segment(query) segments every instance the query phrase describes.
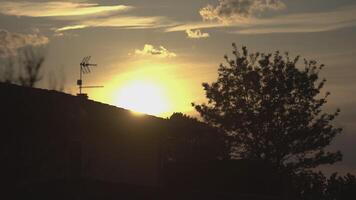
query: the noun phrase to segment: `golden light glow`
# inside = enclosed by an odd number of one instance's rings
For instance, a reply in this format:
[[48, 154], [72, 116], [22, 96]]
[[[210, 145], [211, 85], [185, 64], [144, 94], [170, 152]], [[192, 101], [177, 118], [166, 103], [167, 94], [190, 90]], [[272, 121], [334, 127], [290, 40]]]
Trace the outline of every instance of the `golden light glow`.
[[174, 112], [188, 112], [192, 110], [191, 103], [193, 98], [189, 89], [189, 83], [182, 77], [183, 75], [182, 71], [184, 68], [174, 63], [158, 59], [140, 60], [136, 58], [135, 59], [124, 63], [121, 63], [117, 66], [125, 66], [125, 68], [117, 67], [118, 71], [110, 72], [112, 75], [105, 80], [98, 83], [98, 84], [106, 86], [102, 89], [93, 91], [90, 96], [93, 99], [137, 112], [163, 117], [168, 117]]
[[169, 109], [169, 101], [166, 94], [162, 87], [152, 82], [145, 80], [137, 80], [126, 84], [122, 86], [118, 93], [117, 98], [116, 104], [121, 107], [123, 107], [139, 113], [145, 113], [153, 115], [158, 115], [168, 111]]

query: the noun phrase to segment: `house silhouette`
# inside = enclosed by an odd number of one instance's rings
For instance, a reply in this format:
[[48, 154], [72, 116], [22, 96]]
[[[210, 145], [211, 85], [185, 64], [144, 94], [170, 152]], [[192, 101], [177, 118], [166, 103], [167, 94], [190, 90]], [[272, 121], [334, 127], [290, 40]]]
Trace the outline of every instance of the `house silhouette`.
[[[0, 167], [3, 189], [12, 197], [20, 199], [34, 197], [38, 199], [180, 199], [238, 199], [283, 199], [285, 189], [281, 189], [285, 182], [281, 176], [273, 172], [273, 168], [261, 163], [256, 163], [248, 161], [222, 161], [209, 159], [178, 161], [171, 158], [169, 140], [187, 130], [183, 125], [169, 119], [164, 119], [147, 115], [137, 116], [124, 109], [55, 91], [24, 87], [11, 84], [0, 83], [1, 137], [0, 154], [2, 163]], [[209, 131], [208, 129], [190, 128], [201, 125], [200, 121], [187, 126], [194, 132]], [[177, 156], [180, 152], [174, 151], [177, 158], [188, 156]], [[185, 154], [193, 154], [196, 149]]]

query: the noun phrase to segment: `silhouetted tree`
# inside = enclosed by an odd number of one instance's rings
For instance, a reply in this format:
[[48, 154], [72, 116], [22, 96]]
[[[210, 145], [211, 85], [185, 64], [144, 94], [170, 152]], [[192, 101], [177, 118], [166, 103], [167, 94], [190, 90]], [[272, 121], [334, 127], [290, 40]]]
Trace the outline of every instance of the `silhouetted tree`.
[[325, 195], [327, 184], [327, 178], [321, 172], [305, 171], [298, 174], [295, 174], [293, 178], [293, 187], [295, 195], [298, 199], [309, 200], [320, 200], [325, 199]]
[[344, 176], [338, 176], [337, 173], [333, 173], [327, 181], [326, 185], [325, 194], [325, 198], [323, 199], [332, 200], [336, 200], [351, 199], [356, 197], [356, 178], [354, 175], [350, 174], [349, 173]]
[[27, 46], [18, 50], [16, 55], [8, 55], [7, 57], [3, 58], [1, 64], [2, 64], [1, 68], [0, 81], [8, 83], [18, 84], [24, 86], [30, 87], [34, 87], [42, 78], [41, 71], [43, 65], [42, 65], [44, 61], [44, 57], [39, 49], [37, 49], [31, 46]]
[[205, 122], [222, 130], [228, 136], [231, 154], [231, 158], [240, 158], [266, 161], [288, 172], [299, 172], [325, 164], [331, 164], [341, 160], [342, 156], [340, 152], [331, 152], [324, 150], [332, 141], [334, 137], [343, 130], [336, 128], [331, 124], [340, 111], [331, 114], [322, 112], [322, 107], [326, 102], [329, 92], [324, 95], [320, 94], [326, 80], [319, 81], [319, 71], [324, 67], [313, 60], [304, 60], [304, 69], [296, 67], [300, 56], [292, 59], [288, 54], [282, 55], [277, 51], [273, 54], [248, 53], [247, 47], [242, 47], [242, 51], [238, 50], [235, 44], [233, 44], [233, 60], [225, 56], [227, 64], [221, 64], [218, 70], [218, 80], [210, 84], [202, 83], [209, 102], [199, 105], [192, 103]]
[[308, 200], [338, 200], [351, 199], [356, 196], [356, 179], [354, 175], [348, 174], [344, 176], [340, 176], [336, 173], [334, 173], [328, 178], [324, 176], [321, 172], [306, 171], [299, 174], [295, 175], [294, 180], [294, 184], [295, 190], [299, 199]]
[[11, 83], [15, 82], [15, 77], [14, 62], [13, 58], [10, 57], [2, 62], [1, 71], [0, 81], [7, 83]]
[[41, 70], [42, 65], [44, 61], [44, 56], [41, 55], [32, 48], [24, 48], [21, 55], [20, 60], [22, 68], [20, 68], [19, 81], [20, 85], [30, 87], [34, 87], [36, 83], [42, 79]]
[[168, 155], [166, 159], [173, 161], [180, 162], [194, 162], [214, 160], [219, 159], [223, 159], [226, 155], [224, 148], [225, 147], [224, 142], [223, 135], [218, 133], [216, 129], [204, 123], [200, 122], [196, 119], [188, 116], [181, 113], [174, 113], [169, 119], [172, 130], [175, 130], [168, 135], [168, 141], [166, 142]]

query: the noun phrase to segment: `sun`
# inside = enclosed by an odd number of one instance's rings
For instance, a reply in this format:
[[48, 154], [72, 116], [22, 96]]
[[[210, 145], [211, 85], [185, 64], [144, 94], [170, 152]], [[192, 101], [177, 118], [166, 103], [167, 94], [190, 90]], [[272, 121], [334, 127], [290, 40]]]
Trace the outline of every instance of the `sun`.
[[135, 80], [121, 86], [121, 87], [118, 91], [116, 99], [116, 104], [120, 107], [122, 107], [138, 113], [143, 113], [153, 115], [160, 115], [164, 113], [169, 111], [169, 102], [165, 94], [164, 88], [161, 87], [157, 84], [153, 82], [146, 80]]
[[90, 97], [95, 100], [133, 111], [136, 113], [143, 113], [153, 115], [159, 117], [169, 117], [175, 112], [191, 112], [192, 108], [191, 103], [195, 97], [190, 91], [191, 87], [191, 82], [187, 81], [182, 78], [184, 68], [180, 64], [170, 62], [146, 60], [136, 60], [118, 64], [120, 66], [126, 66], [110, 72], [104, 79], [97, 81], [99, 85], [104, 85], [105, 87], [99, 90], [94, 90], [90, 93]]

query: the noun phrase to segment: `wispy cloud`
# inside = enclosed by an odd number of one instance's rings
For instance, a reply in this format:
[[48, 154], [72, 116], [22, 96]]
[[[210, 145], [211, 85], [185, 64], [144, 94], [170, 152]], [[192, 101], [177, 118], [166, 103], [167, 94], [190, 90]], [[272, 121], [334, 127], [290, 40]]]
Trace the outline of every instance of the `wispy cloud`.
[[155, 56], [163, 58], [167, 58], [176, 57], [177, 55], [169, 50], [162, 46], [160, 46], [157, 48], [150, 44], [145, 44], [143, 48], [144, 49], [136, 49], [134, 53], [135, 53], [135, 55], [151, 56]]
[[0, 29], [0, 57], [7, 57], [11, 56], [16, 55], [18, 49], [19, 49], [26, 46], [42, 46], [48, 44], [49, 40], [46, 36], [41, 35], [37, 33], [29, 34], [14, 33], [6, 30]]
[[0, 13], [6, 15], [15, 16], [38, 17], [46, 17], [52, 20], [61, 20], [60, 24], [65, 24], [61, 27], [53, 27], [52, 30], [56, 31], [55, 35], [59, 36], [61, 32], [92, 27], [104, 27], [137, 28], [135, 29], [144, 28], [153, 28], [166, 27], [173, 24], [164, 17], [156, 16], [137, 16], [128, 11], [136, 10], [133, 6], [125, 5], [101, 5], [97, 3], [73, 2], [58, 1], [54, 2], [37, 2], [25, 1], [15, 2], [5, 1], [0, 4]]
[[277, 33], [296, 33], [319, 32], [335, 30], [343, 28], [356, 26], [356, 6], [350, 6], [337, 9], [338, 10], [315, 13], [302, 13], [285, 15], [281, 15], [265, 19], [250, 17], [233, 23], [227, 24], [215, 22], [194, 22], [171, 27], [166, 29], [167, 32], [178, 31], [185, 31], [188, 29], [205, 29], [229, 27], [229, 33], [246, 34], [254, 34]]
[[163, 18], [161, 17], [148, 17], [128, 16], [114, 16], [110, 17], [101, 18], [86, 20], [81, 20], [76, 22], [72, 22], [75, 24], [62, 27], [55, 29], [56, 32], [61, 32], [71, 30], [87, 28], [92, 27], [108, 27], [131, 28], [135, 29], [152, 28], [156, 28], [168, 26], [169, 22]]
[[336, 24], [324, 25], [307, 25], [291, 27], [265, 27], [257, 28], [259, 27], [254, 28], [250, 28], [241, 30], [237, 30], [230, 33], [245, 34], [261, 34], [282, 33], [304, 33], [323, 32], [337, 30], [343, 28], [349, 27], [356, 26], [356, 22], [347, 22], [345, 23]]
[[280, 16], [268, 19], [254, 19], [250, 26], [234, 31], [235, 33], [244, 34], [255, 34], [278, 33], [296, 33], [319, 32], [330, 31], [339, 29], [343, 28], [356, 26], [356, 15], [354, 14], [356, 11], [356, 6], [350, 6], [352, 7], [347, 7], [334, 11], [315, 13], [305, 13], [288, 15]]
[[62, 27], [54, 30], [57, 32], [61, 32], [69, 30], [80, 29], [82, 29], [88, 27], [87, 25], [72, 25], [68, 26]]
[[188, 38], [197, 39], [204, 38], [208, 38], [210, 36], [209, 33], [202, 32], [202, 31], [198, 29], [196, 30], [187, 29], [186, 32]]
[[280, 0], [219, 0], [218, 5], [214, 6], [212, 5], [208, 5], [199, 11], [200, 14], [204, 20], [216, 20], [223, 23], [232, 23], [249, 17], [255, 13], [267, 10], [278, 10], [283, 9], [287, 6]]
[[173, 26], [166, 28], [166, 32], [173, 32], [190, 30], [197, 29], [207, 29], [214, 28], [227, 27], [231, 25], [225, 24], [224, 24], [216, 22], [189, 22], [187, 23], [183, 23]]
[[66, 2], [61, 1], [55, 2], [35, 2], [25, 1], [17, 2], [5, 1], [0, 4], [0, 13], [7, 15], [19, 16], [38, 17], [52, 17], [77, 16], [98, 14], [107, 12], [122, 11], [126, 11], [131, 9], [132, 7], [124, 5], [101, 6], [95, 3]]

